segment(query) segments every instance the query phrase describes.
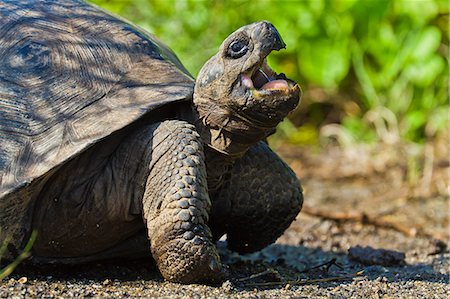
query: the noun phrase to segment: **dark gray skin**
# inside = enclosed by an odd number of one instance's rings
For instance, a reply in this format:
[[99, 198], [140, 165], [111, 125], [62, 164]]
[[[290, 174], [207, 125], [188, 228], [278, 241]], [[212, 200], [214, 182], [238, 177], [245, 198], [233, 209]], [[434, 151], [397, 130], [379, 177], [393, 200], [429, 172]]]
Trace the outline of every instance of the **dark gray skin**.
[[[145, 252], [146, 248], [109, 249], [120, 240], [131, 238], [129, 242], [137, 242], [133, 237], [142, 226], [140, 218], [143, 213], [153, 256], [162, 274], [167, 280], [185, 283], [223, 279], [223, 271], [214, 241], [226, 233], [230, 248], [242, 253], [252, 252], [263, 248], [276, 240], [295, 218], [301, 208], [302, 196], [300, 185], [294, 173], [263, 141], [275, 127], [298, 103], [300, 94], [299, 86], [288, 80], [286, 89], [252, 90], [242, 85], [241, 74], [256, 73], [266, 56], [273, 50], [280, 50], [284, 45], [276, 29], [269, 22], [260, 22], [243, 27], [228, 37], [223, 43], [218, 53], [206, 63], [197, 80], [193, 110], [187, 105], [177, 117], [181, 120], [167, 120], [141, 126], [130, 136], [125, 137], [114, 152], [110, 153], [111, 146], [104, 144], [105, 154], [98, 148], [90, 150], [65, 166], [61, 171], [66, 173], [52, 180], [35, 213], [34, 227], [42, 232], [35, 246], [35, 256], [84, 256], [110, 249], [96, 257], [128, 256]], [[238, 59], [229, 57], [229, 44], [239, 39], [247, 42], [248, 52]], [[84, 183], [74, 186], [69, 182], [85, 176], [85, 172], [91, 174]], [[93, 232], [86, 227], [97, 227]], [[110, 156], [106, 161], [101, 155]], [[55, 205], [55, 197], [59, 204]]]
[[207, 62], [198, 77], [192, 102], [192, 80], [172, 52], [157, 40], [79, 0], [32, 2], [0, 1], [0, 59], [4, 59], [0, 65], [0, 139], [3, 143], [0, 152], [0, 241], [12, 236], [7, 256], [14, 257], [33, 229], [38, 231], [31, 262], [74, 263], [111, 258], [152, 255], [165, 279], [185, 283], [217, 281], [225, 276], [214, 242], [225, 233], [231, 249], [244, 253], [258, 250], [275, 241], [292, 222], [300, 210], [303, 201], [300, 184], [294, 173], [265, 143], [266, 138], [286, 115], [297, 106], [300, 96], [300, 86], [281, 75], [277, 75], [264, 62], [268, 54], [285, 46], [277, 30], [268, 22], [250, 24], [231, 34], [222, 44], [218, 53]]

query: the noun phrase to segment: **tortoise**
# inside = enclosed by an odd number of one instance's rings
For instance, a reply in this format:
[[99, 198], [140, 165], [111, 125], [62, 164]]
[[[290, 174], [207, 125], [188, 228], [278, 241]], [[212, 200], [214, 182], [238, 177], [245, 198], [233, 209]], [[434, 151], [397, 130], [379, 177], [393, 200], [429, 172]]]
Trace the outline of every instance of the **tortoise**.
[[34, 230], [39, 233], [29, 263], [82, 263], [96, 260], [152, 256], [165, 280], [183, 283], [215, 281], [224, 279], [224, 270], [214, 242], [226, 234], [229, 249], [242, 253], [257, 251], [275, 241], [297, 216], [303, 203], [302, 189], [295, 174], [282, 159], [269, 148], [266, 139], [276, 127], [299, 103], [301, 91], [297, 83], [274, 71], [267, 65], [266, 58], [271, 52], [280, 50], [286, 46], [271, 22], [261, 21], [241, 27], [226, 38], [215, 55], [206, 62], [195, 81], [168, 47], [153, 35], [92, 5], [79, 0], [35, 1], [1, 0], [0, 9], [0, 242], [10, 241], [5, 258], [10, 259], [18, 254]]

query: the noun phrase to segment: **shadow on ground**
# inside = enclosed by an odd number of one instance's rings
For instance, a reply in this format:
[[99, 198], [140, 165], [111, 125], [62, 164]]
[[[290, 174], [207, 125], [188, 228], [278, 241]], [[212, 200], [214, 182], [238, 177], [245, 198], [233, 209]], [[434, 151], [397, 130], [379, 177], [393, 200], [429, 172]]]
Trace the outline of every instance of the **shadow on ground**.
[[[0, 284], [0, 298], [14, 295], [36, 297], [71, 297], [75, 296], [106, 297], [233, 298], [316, 298], [320, 297], [345, 298], [380, 298], [384, 297], [405, 298], [416, 298], [449, 297], [450, 254], [448, 250], [448, 194], [440, 186], [447, 181], [448, 166], [434, 169], [432, 192], [426, 197], [420, 196], [407, 183], [407, 177], [402, 174], [403, 166], [397, 163], [399, 155], [394, 155], [390, 162], [378, 163], [385, 168], [372, 168], [361, 165], [361, 159], [354, 161], [354, 156], [335, 153], [310, 156], [291, 151], [287, 159], [302, 181], [305, 192], [305, 206], [320, 211], [320, 215], [309, 213], [306, 209], [298, 215], [297, 219], [276, 243], [259, 252], [242, 256], [227, 250], [224, 242], [218, 244], [222, 259], [227, 266], [230, 274], [229, 279], [222, 284], [214, 286], [198, 285], [183, 285], [165, 282], [154, 266], [152, 259], [143, 259], [132, 261], [113, 261], [73, 266], [35, 266], [21, 265], [11, 277]], [[403, 258], [397, 263], [389, 264], [360, 262], [350, 259], [349, 250], [357, 246], [384, 249], [400, 253]], [[354, 212], [369, 216], [373, 219], [382, 219], [384, 223], [400, 223], [398, 227], [382, 227], [353, 218], [330, 219], [327, 215]], [[397, 229], [399, 227], [415, 228], [410, 230]], [[365, 159], [369, 166], [374, 160]]]

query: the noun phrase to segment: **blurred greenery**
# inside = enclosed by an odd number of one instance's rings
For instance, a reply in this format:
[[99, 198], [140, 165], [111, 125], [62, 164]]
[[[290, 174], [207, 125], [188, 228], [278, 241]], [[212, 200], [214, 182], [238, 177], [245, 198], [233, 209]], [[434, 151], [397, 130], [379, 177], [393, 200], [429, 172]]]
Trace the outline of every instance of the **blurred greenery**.
[[344, 133], [357, 142], [388, 142], [405, 141], [422, 142], [447, 130], [449, 110], [448, 103], [449, 66], [448, 62], [449, 44], [449, 5], [446, 0], [399, 0], [395, 1], [377, 0], [366, 1], [348, 0], [277, 1], [273, 0], [246, 1], [130, 0], [91, 0], [107, 10], [118, 14], [156, 35], [172, 48], [190, 72], [195, 75], [207, 59], [215, 53], [222, 40], [230, 33], [242, 25], [264, 19], [271, 21], [279, 31], [288, 46], [286, 50], [270, 56], [269, 63], [278, 72], [283, 72], [300, 83], [304, 91], [303, 102], [293, 115], [279, 126], [279, 135], [296, 144], [313, 144], [318, 142], [321, 127], [328, 124], [339, 124]]

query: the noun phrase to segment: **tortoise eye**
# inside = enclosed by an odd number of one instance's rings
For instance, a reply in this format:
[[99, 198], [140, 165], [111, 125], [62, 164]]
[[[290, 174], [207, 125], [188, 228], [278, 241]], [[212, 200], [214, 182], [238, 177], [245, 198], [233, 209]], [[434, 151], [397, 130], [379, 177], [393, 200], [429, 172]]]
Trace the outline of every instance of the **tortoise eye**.
[[227, 55], [228, 53], [228, 56], [234, 59], [240, 58], [241, 57], [247, 53], [248, 49], [247, 43], [246, 42], [241, 40], [236, 40], [238, 41], [233, 41], [228, 48]]

